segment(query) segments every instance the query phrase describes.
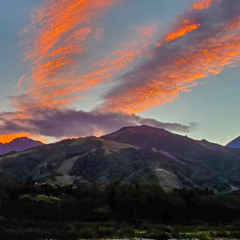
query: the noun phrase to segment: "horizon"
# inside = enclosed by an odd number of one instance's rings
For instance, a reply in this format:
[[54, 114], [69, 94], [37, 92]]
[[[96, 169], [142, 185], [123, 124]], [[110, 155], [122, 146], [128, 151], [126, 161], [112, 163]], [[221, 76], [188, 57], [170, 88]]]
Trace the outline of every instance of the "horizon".
[[[55, 140], [57, 141], [47, 142], [42, 142], [36, 139], [28, 137], [18, 137], [8, 142], [2, 143], [0, 143], [0, 145], [8, 145], [10, 143], [14, 142], [15, 140], [22, 139], [27, 139], [39, 142], [43, 144], [44, 145], [50, 144], [54, 144], [65, 140], [76, 140], [82, 138], [89, 138], [93, 137], [97, 138], [101, 138], [105, 136], [110, 134], [110, 135], [120, 131], [125, 128], [142, 127], [146, 127], [155, 128], [157, 127], [154, 127], [146, 125], [139, 125], [137, 126], [126, 126], [119, 129], [115, 131], [104, 135], [98, 136], [93, 135], [83, 136], [61, 139]], [[176, 135], [179, 135], [184, 137], [183, 135], [169, 131], [168, 131], [163, 128], [156, 128], [162, 130], [163, 130]], [[189, 139], [191, 139], [197, 141], [204, 141], [211, 142], [206, 139], [204, 139], [204, 138], [200, 140], [192, 138]], [[232, 139], [228, 144], [232, 142], [237, 139]], [[210, 143], [217, 144], [219, 143], [212, 142]], [[228, 145], [227, 144], [225, 145], [220, 144], [219, 145], [224, 146]], [[186, 135], [184, 136], [190, 138]], [[239, 138], [238, 136], [237, 138]]]
[[159, 128], [197, 140], [207, 139], [207, 141], [225, 145], [240, 135], [240, 114], [238, 110], [240, 83], [238, 79], [240, 75], [239, 63], [240, 57], [240, 1], [218, 0], [184, 0], [177, 3], [173, 0], [152, 1], [140, 0], [136, 1], [120, 0], [86, 0], [82, 2], [75, 0], [57, 2], [53, 0], [12, 0], [3, 0], [0, 4], [0, 23], [2, 31], [0, 45], [1, 54], [0, 77], [0, 143], [7, 143], [17, 138], [26, 137], [46, 143], [57, 142], [61, 140], [89, 136], [101, 136], [128, 126], [147, 125]]

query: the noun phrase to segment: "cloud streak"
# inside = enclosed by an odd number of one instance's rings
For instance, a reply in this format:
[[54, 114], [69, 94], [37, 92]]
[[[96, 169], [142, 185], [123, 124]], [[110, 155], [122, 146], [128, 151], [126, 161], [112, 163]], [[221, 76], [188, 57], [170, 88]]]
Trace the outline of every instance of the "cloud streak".
[[210, 7], [212, 3], [221, 1], [219, 0], [201, 0], [203, 1], [199, 1], [195, 3], [194, 3], [191, 9], [195, 9], [193, 10], [199, 9], [199, 10], [208, 8]]
[[99, 41], [103, 34], [102, 30], [95, 26], [96, 20], [98, 20], [105, 11], [116, 3], [116, 0], [68, 0], [70, 1], [61, 0], [57, 1], [53, 0], [46, 0], [37, 10], [31, 20], [29, 31], [31, 35], [35, 32], [36, 39], [32, 43], [26, 54], [26, 59], [32, 63], [31, 86], [28, 93], [35, 97], [35, 101], [42, 106], [57, 106], [67, 104], [77, 97], [72, 95], [77, 91], [84, 89], [85, 84], [81, 82], [85, 80], [83, 76], [77, 76], [75, 73], [75, 68], [82, 56], [87, 50], [89, 39], [95, 39]]
[[173, 101], [178, 96], [180, 92], [189, 91], [189, 88], [197, 84], [196, 80], [207, 77], [207, 76], [220, 73], [224, 67], [230, 66], [234, 66], [239, 62], [240, 50], [240, 1], [220, 0], [222, 1], [204, 1], [196, 3], [184, 14], [176, 19], [175, 24], [172, 28], [163, 38], [159, 39], [151, 55], [150, 59], [128, 73], [122, 78], [117, 87], [113, 88], [105, 97], [105, 102], [97, 108], [102, 111], [112, 111], [128, 113], [137, 113], [158, 105]]
[[[99, 41], [103, 40], [104, 31], [96, 25], [97, 20], [111, 7], [120, 1], [114, 0], [105, 0], [101, 1], [95, 0], [63, 0], [59, 1], [49, 0], [45, 0], [45, 2], [41, 5], [32, 18], [30, 26], [28, 30], [29, 34], [34, 35], [35, 39], [30, 42], [30, 47], [26, 53], [26, 58], [32, 65], [32, 73], [30, 77], [30, 87], [27, 93], [32, 96], [39, 106], [46, 107], [59, 107], [68, 105], [81, 96], [81, 92], [107, 81], [111, 80], [115, 74], [131, 65], [137, 58], [143, 57], [141, 53], [146, 52], [146, 42], [144, 38], [149, 37], [152, 33], [150, 28], [143, 30], [144, 34], [134, 43], [123, 43], [127, 45], [115, 50], [110, 54], [106, 54], [99, 62], [93, 64], [93, 70], [85, 74], [81, 75], [76, 74], [76, 67], [84, 58], [88, 52], [88, 46], [91, 41]], [[20, 86], [25, 77], [21, 77], [17, 86]], [[27, 36], [26, 30], [24, 33]]]

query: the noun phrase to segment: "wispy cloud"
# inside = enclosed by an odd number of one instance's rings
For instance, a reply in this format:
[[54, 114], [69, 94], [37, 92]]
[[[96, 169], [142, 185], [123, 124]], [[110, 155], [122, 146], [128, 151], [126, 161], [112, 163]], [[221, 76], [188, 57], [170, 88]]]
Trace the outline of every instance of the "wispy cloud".
[[200, 9], [205, 9], [210, 7], [212, 3], [216, 2], [220, 2], [220, 0], [200, 0], [202, 1], [198, 0], [200, 1], [196, 1], [190, 9], [190, 10], [193, 9], [195, 10], [198, 9], [202, 10]]
[[31, 19], [31, 23], [29, 29], [31, 36], [34, 32], [36, 37], [32, 42], [26, 54], [26, 59], [32, 63], [31, 86], [28, 93], [35, 97], [35, 101], [39, 101], [39, 105], [46, 106], [58, 106], [72, 101], [77, 96], [72, 96], [73, 93], [81, 90], [81, 85], [85, 86], [85, 83], [82, 84], [83, 76], [77, 76], [75, 72], [76, 64], [81, 60], [82, 54], [88, 51], [88, 46], [89, 38], [99, 40], [103, 37], [103, 31], [95, 26], [95, 23], [106, 10], [117, 2], [116, 0], [104, 0], [100, 1], [96, 0], [74, 0], [64, 1], [46, 0], [39, 8]]
[[137, 113], [158, 105], [171, 101], [179, 95], [179, 92], [188, 91], [189, 88], [197, 84], [196, 80], [207, 77], [207, 76], [220, 73], [225, 66], [234, 66], [239, 62], [240, 52], [240, 1], [220, 0], [222, 1], [199, 1], [192, 6], [186, 13], [176, 19], [172, 29], [162, 38], [158, 40], [150, 58], [142, 64], [128, 73], [119, 81], [119, 85], [108, 93], [105, 98], [105, 102], [98, 108], [102, 111], [112, 111], [130, 113]]

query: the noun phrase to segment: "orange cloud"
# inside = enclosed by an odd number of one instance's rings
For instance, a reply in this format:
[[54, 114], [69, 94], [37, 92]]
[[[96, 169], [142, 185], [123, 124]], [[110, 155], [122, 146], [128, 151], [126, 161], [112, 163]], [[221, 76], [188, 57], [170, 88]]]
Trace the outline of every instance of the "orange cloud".
[[144, 111], [155, 106], [162, 105], [173, 100], [179, 96], [179, 92], [185, 91], [194, 85], [194, 82], [198, 79], [204, 78], [211, 74], [219, 74], [225, 66], [230, 66], [235, 62], [239, 61], [240, 49], [240, 37], [235, 36], [235, 40], [230, 43], [222, 42], [223, 43], [212, 42], [213, 46], [209, 46], [208, 52], [204, 51], [199, 51], [191, 56], [187, 56], [181, 65], [179, 62], [170, 64], [170, 66], [161, 66], [157, 74], [153, 74], [155, 78], [149, 78], [148, 82], [142, 86], [127, 90], [119, 96], [115, 97], [115, 96], [108, 98], [102, 110], [107, 111], [112, 111], [128, 113], [136, 113]]
[[28, 93], [35, 97], [36, 101], [43, 106], [50, 105], [60, 106], [71, 101], [76, 98], [70, 95], [75, 92], [74, 87], [77, 90], [81, 89], [81, 78], [75, 75], [75, 67], [82, 53], [87, 52], [87, 38], [91, 35], [99, 41], [104, 32], [100, 29], [92, 30], [94, 21], [109, 7], [117, 1], [113, 0], [73, 0], [67, 1], [61, 0], [57, 1], [53, 0], [46, 0], [37, 11], [32, 21], [32, 28], [37, 30], [36, 35], [36, 39], [27, 53], [27, 58], [33, 63], [32, 68], [32, 83]]
[[194, 4], [193, 3], [192, 9], [196, 10], [200, 10], [205, 9], [210, 7], [213, 2], [218, 2], [221, 0], [202, 0], [198, 2]]
[[[63, 105], [72, 101], [80, 97], [79, 95], [75, 96], [71, 94], [73, 94], [90, 88], [94, 86], [110, 80], [116, 73], [123, 69], [128, 67], [136, 58], [140, 57], [140, 51], [138, 50], [135, 51], [131, 49], [123, 49], [112, 52], [106, 59], [96, 64], [99, 69], [83, 75], [74, 77], [70, 75], [68, 79], [54, 79], [49, 83], [45, 83], [44, 81], [36, 87], [31, 89], [33, 94], [37, 94], [37, 96], [41, 96], [41, 100], [39, 100], [40, 105], [43, 106]], [[44, 91], [43, 95], [39, 95], [40, 91]]]
[[99, 65], [110, 72], [113, 71], [119, 71], [122, 69], [126, 68], [129, 64], [133, 62], [138, 53], [133, 50], [117, 50], [110, 55], [113, 56], [113, 59], [109, 60], [105, 60], [99, 63]]
[[174, 30], [174, 31], [169, 33], [164, 39], [165, 42], [172, 41], [180, 37], [185, 35], [190, 32], [199, 28], [200, 24], [190, 20], [186, 19], [185, 19], [183, 20], [182, 21], [183, 25], [178, 29]]
[[[179, 23], [177, 24], [178, 26], [167, 34], [162, 40], [155, 44], [156, 47], [160, 47], [164, 42], [172, 41], [177, 39], [199, 28], [201, 24], [196, 22], [194, 19], [184, 19], [180, 20], [180, 25]], [[190, 10], [200, 10], [205, 9], [210, 7], [213, 2], [219, 2], [219, 0], [202, 0], [196, 3], [191, 6]], [[180, 19], [176, 20], [179, 21], [179, 20]]]
[[151, 37], [153, 34], [153, 29], [149, 27], [146, 27], [148, 28], [144, 28], [141, 32], [141, 35], [147, 37]]
[[24, 80], [25, 76], [23, 76], [18, 80], [17, 87], [20, 88], [21, 88], [23, 80]]
[[148, 56], [149, 52], [149, 46], [146, 41], [147, 36], [143, 36], [140, 34], [137, 41], [133, 42], [126, 42], [118, 49], [108, 55], [102, 60], [92, 65], [98, 68], [96, 70], [84, 75], [78, 77], [81, 79], [81, 84], [76, 87], [73, 83], [72, 88], [76, 90], [76, 92], [81, 90], [85, 90], [98, 84], [112, 80], [116, 74], [132, 65], [134, 62]]
[[[155, 44], [156, 47], [161, 47], [164, 43], [172, 41], [177, 39], [199, 28], [201, 24], [196, 22], [195, 20], [191, 19], [182, 19], [178, 25], [173, 30], [166, 34], [166, 36]], [[178, 21], [179, 23], [179, 20]]]
[[[228, 12], [219, 12], [218, 20], [213, 13], [209, 12], [213, 22], [211, 22], [211, 18], [203, 18], [194, 26], [204, 26], [200, 28], [194, 27], [194, 31], [174, 31], [168, 34], [157, 43], [162, 43], [154, 51], [150, 60], [143, 64], [124, 76], [122, 80], [122, 84], [111, 91], [106, 97], [106, 101], [98, 108], [102, 111], [109, 111], [129, 113], [136, 113], [144, 111], [155, 106], [161, 105], [174, 100], [174, 98], [178, 97], [180, 92], [188, 91], [190, 87], [196, 85], [196, 80], [206, 77], [213, 74], [218, 74], [222, 71], [224, 67], [230, 66], [234, 66], [240, 61], [240, 30], [237, 18], [233, 12], [234, 5], [232, 5], [226, 1], [222, 4], [229, 5]], [[169, 40], [175, 39], [177, 41], [180, 36], [184, 36], [189, 33], [189, 37], [175, 43]], [[183, 26], [179, 29], [185, 29], [185, 24], [189, 25], [190, 21], [182, 21]]]
[[80, 97], [79, 92], [87, 89], [101, 83], [106, 80], [109, 81], [117, 73], [127, 67], [137, 59], [140, 58], [142, 53], [148, 51], [148, 46], [145, 38], [152, 35], [152, 28], [145, 28], [139, 32], [141, 36], [136, 43], [129, 43], [133, 46], [125, 46], [115, 51], [94, 65], [93, 71], [89, 73], [81, 75], [76, 75], [76, 67], [80, 62], [82, 54], [88, 52], [88, 39], [99, 41], [103, 39], [104, 32], [102, 28], [95, 28], [95, 22], [103, 12], [117, 2], [116, 0], [72, 0], [68, 1], [62, 0], [58, 1], [52, 0], [45, 0], [34, 16], [31, 22], [31, 29], [37, 29], [36, 33], [36, 37], [26, 55], [27, 59], [31, 61], [32, 65], [31, 83], [28, 92], [34, 99], [35, 103], [40, 106], [45, 107], [49, 106], [54, 107], [59, 107], [66, 106], [74, 100]]

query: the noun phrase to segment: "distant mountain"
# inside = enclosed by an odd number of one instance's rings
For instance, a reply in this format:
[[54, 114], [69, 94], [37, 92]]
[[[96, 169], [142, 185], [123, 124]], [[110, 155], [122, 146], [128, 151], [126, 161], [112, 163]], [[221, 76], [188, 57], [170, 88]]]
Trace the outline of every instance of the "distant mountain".
[[13, 151], [20, 152], [18, 151], [23, 151], [27, 149], [39, 146], [43, 144], [39, 141], [35, 141], [26, 137], [21, 137], [23, 138], [17, 138], [10, 142], [11, 143], [4, 144], [0, 144], [0, 155], [2, 155]]
[[44, 145], [24, 151], [0, 156], [0, 171], [11, 175], [13, 174], [19, 179], [25, 179], [30, 176], [37, 181], [42, 182], [48, 182], [52, 184], [71, 184], [78, 185], [83, 183], [91, 185], [93, 184], [104, 185], [115, 182], [122, 184], [127, 184], [160, 185], [163, 189], [168, 190], [185, 187], [188, 188], [198, 187], [203, 188], [208, 187], [220, 192], [224, 192], [240, 188], [240, 150], [229, 148], [212, 143], [205, 140], [198, 141], [160, 129], [147, 126], [140, 126], [138, 127], [125, 127], [116, 132], [107, 135], [100, 138], [92, 137], [64, 140], [55, 144]]
[[239, 137], [233, 140], [229, 143], [225, 146], [227, 147], [234, 148], [239, 148], [240, 150], [240, 135]]

